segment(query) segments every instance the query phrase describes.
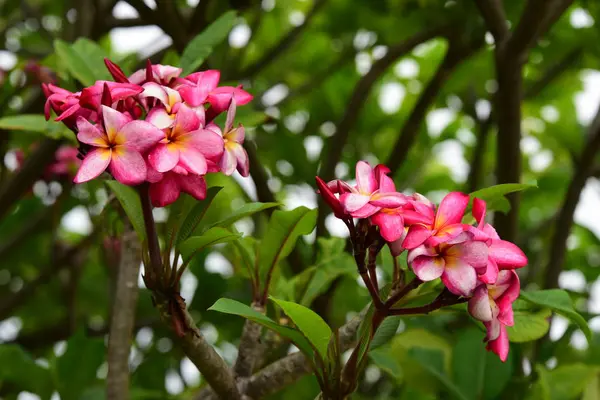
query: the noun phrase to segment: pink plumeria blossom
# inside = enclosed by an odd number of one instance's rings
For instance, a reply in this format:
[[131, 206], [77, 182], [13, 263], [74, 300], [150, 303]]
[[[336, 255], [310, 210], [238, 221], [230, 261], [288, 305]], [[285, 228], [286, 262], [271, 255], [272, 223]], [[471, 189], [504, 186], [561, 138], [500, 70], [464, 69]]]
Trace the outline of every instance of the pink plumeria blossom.
[[137, 95], [143, 92], [144, 90], [141, 86], [128, 83], [121, 83], [109, 81], [97, 81], [94, 85], [83, 89], [80, 98], [80, 106], [81, 106], [94, 111], [98, 111], [102, 103], [103, 94], [106, 97], [105, 90], [107, 89], [112, 104], [104, 104], [108, 106], [115, 106], [118, 102]]
[[181, 191], [199, 200], [206, 198], [206, 183], [204, 177], [192, 174], [180, 174], [174, 171], [170, 171], [165, 173], [161, 173], [155, 170], [149, 164], [148, 169], [147, 180], [150, 182], [149, 193], [152, 205], [156, 207], [164, 207], [176, 201], [180, 196]]
[[[202, 121], [195, 112], [185, 105], [181, 103], [177, 113], [172, 127], [164, 129], [161, 140], [148, 154], [148, 161], [153, 168], [162, 173], [173, 170], [177, 165], [192, 174], [203, 175], [207, 173], [209, 168], [207, 158], [213, 159], [221, 157], [224, 145], [221, 136], [209, 129], [202, 129]], [[149, 118], [157, 118], [152, 116]]]
[[178, 91], [154, 82], [148, 82], [143, 85], [143, 91], [139, 97], [147, 102], [150, 99], [157, 99], [163, 106], [167, 113], [171, 114], [177, 112], [177, 108], [182, 101], [182, 99]]
[[81, 160], [78, 158], [79, 150], [75, 147], [67, 145], [63, 145], [55, 152], [55, 161], [46, 168], [45, 173], [45, 177], [48, 179], [52, 179], [53, 177], [72, 176], [81, 164]]
[[357, 183], [356, 187], [348, 187], [351, 191], [340, 196], [340, 202], [348, 213], [356, 218], [366, 218], [371, 216], [383, 208], [396, 208], [406, 204], [405, 196], [394, 191], [389, 192], [385, 192], [385, 187], [380, 190], [379, 176], [380, 172], [384, 167], [373, 169], [370, 164], [364, 161], [359, 161], [356, 166], [356, 179]]
[[430, 281], [441, 277], [443, 284], [454, 294], [467, 297], [471, 296], [478, 283], [477, 277], [478, 273], [483, 273], [487, 265], [488, 249], [484, 243], [472, 240], [470, 234], [465, 232], [454, 239], [435, 246], [421, 245], [408, 252], [407, 261], [415, 274], [421, 281]]
[[528, 261], [527, 257], [519, 247], [512, 243], [507, 241], [501, 240], [494, 228], [489, 224], [485, 222], [486, 209], [486, 205], [485, 201], [475, 198], [473, 202], [473, 208], [472, 212], [478, 224], [478, 227], [469, 230], [475, 235], [476, 240], [480, 240], [487, 244], [488, 248], [488, 265], [485, 273], [478, 278], [485, 283], [495, 283], [499, 270], [520, 268], [527, 265]]
[[147, 67], [134, 72], [128, 79], [130, 83], [139, 84], [139, 85], [150, 82], [155, 82], [161, 85], [167, 86], [178, 78], [183, 69], [167, 65], [153, 64], [148, 63]]
[[101, 106], [104, 129], [100, 129], [99, 125], [94, 125], [82, 117], [78, 118], [77, 123], [78, 132], [77, 137], [79, 141], [95, 148], [87, 153], [74, 179], [75, 183], [80, 183], [88, 181], [97, 177], [108, 168], [116, 180], [127, 185], [136, 185], [142, 183], [146, 178], [147, 171], [145, 161], [140, 153], [144, 152], [164, 137], [163, 132], [148, 122], [133, 120], [126, 115], [106, 106]]
[[475, 318], [483, 322], [487, 330], [487, 334], [485, 339], [487, 342], [487, 348], [497, 354], [502, 361], [506, 361], [509, 349], [508, 336], [506, 330], [506, 326], [514, 326], [514, 321], [512, 303], [518, 298], [520, 291], [520, 284], [518, 276], [514, 270], [503, 270], [498, 273], [497, 279], [495, 284], [488, 285], [484, 284], [478, 286], [468, 304], [469, 313]]
[[[397, 193], [400, 204], [398, 207], [383, 207], [377, 212], [370, 217], [371, 222], [378, 227], [381, 235], [387, 242], [394, 242], [404, 235], [405, 231], [404, 212], [404, 206], [409, 205], [409, 198], [399, 193]], [[378, 181], [379, 191], [385, 193], [396, 193], [396, 188], [392, 179], [387, 175], [390, 171], [389, 168], [379, 164], [375, 169], [375, 177]]]
[[57, 116], [56, 121], [61, 121], [67, 126], [72, 129], [75, 128], [77, 117], [82, 116], [85, 118], [90, 118], [94, 113], [91, 111], [82, 109], [79, 103], [81, 92], [73, 93], [67, 90], [61, 88], [50, 83], [51, 84], [42, 84], [42, 88], [47, 99], [45, 104], [44, 111], [46, 120], [50, 119], [51, 109], [55, 112]]
[[458, 192], [451, 192], [442, 200], [438, 208], [433, 222], [429, 224], [425, 223], [416, 223], [411, 226], [403, 243], [403, 246], [408, 249], [413, 249], [425, 243], [429, 246], [434, 246], [447, 241], [457, 236], [463, 232], [465, 227], [461, 222], [469, 201], [469, 195]]
[[[220, 170], [226, 175], [231, 175], [237, 169], [240, 174], [246, 178], [249, 174], [249, 161], [247, 153], [243, 147], [243, 143], [245, 138], [245, 128], [240, 124], [235, 128], [233, 122], [235, 117], [236, 107], [235, 100], [232, 100], [227, 115], [225, 129], [222, 134], [224, 143], [224, 151], [220, 163]], [[214, 127], [219, 128], [214, 125]]]
[[326, 183], [319, 177], [317, 175], [316, 180], [318, 190], [317, 192], [329, 206], [334, 213], [335, 217], [344, 220], [348, 220], [352, 218], [345, 210], [336, 194], [347, 192], [351, 189], [344, 189], [344, 186], [349, 187], [346, 183], [340, 180], [336, 180]]

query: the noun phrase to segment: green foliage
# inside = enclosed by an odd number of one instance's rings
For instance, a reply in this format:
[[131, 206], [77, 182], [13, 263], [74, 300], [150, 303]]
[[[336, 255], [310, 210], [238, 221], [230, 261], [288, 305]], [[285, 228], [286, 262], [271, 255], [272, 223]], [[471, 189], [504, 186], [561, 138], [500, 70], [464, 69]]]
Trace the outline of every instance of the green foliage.
[[582, 364], [572, 364], [559, 367], [553, 370], [549, 371], [540, 366], [536, 368], [539, 376], [538, 380], [529, 393], [528, 400], [565, 400], [578, 399], [584, 391], [589, 395], [588, 386], [594, 383], [599, 372], [597, 367], [593, 367]]
[[54, 41], [54, 48], [60, 61], [74, 78], [86, 86], [91, 86], [98, 80], [109, 80], [110, 76], [104, 66], [103, 59], [106, 56], [101, 48], [94, 42], [81, 37], [80, 39], [72, 45], [58, 39]]
[[0, 364], [4, 366], [0, 371], [0, 385], [15, 385], [17, 388], [30, 391], [44, 398], [48, 398], [52, 391], [52, 383], [51, 374], [49, 370], [35, 363], [31, 355], [26, 353], [20, 346], [8, 344], [0, 344]]
[[58, 139], [65, 139], [63, 138], [73, 139], [72, 133], [63, 126], [52, 121], [47, 121], [43, 115], [39, 114], [20, 115], [8, 116], [0, 118], [0, 129], [13, 130], [32, 132], [41, 133], [51, 138]]
[[139, 193], [133, 188], [122, 184], [115, 180], [105, 181], [106, 184], [111, 190], [120, 203], [133, 227], [142, 241], [146, 239], [146, 232], [140, 197]]
[[178, 247], [185, 261], [207, 247], [222, 243], [227, 243], [238, 239], [241, 235], [233, 233], [226, 229], [218, 227], [214, 227], [209, 229], [201, 235], [191, 237], [182, 242]]
[[280, 205], [280, 203], [264, 203], [257, 202], [253, 203], [248, 203], [231, 213], [228, 217], [213, 224], [210, 226], [216, 226], [227, 227], [239, 220], [253, 215], [260, 212]]
[[188, 239], [206, 214], [210, 206], [218, 193], [221, 191], [222, 187], [212, 187], [207, 190], [206, 198], [201, 201], [198, 201], [190, 197], [186, 197], [182, 206], [182, 210], [179, 217], [171, 228], [177, 232], [175, 242], [177, 245]]
[[517, 343], [533, 341], [541, 338], [549, 331], [549, 318], [552, 314], [548, 310], [544, 310], [537, 313], [514, 311], [514, 317], [515, 325], [506, 328], [511, 342]]
[[478, 190], [470, 194], [472, 198], [478, 198], [486, 201], [488, 211], [500, 211], [506, 214], [510, 209], [510, 204], [505, 195], [537, 187], [537, 184], [501, 184]]

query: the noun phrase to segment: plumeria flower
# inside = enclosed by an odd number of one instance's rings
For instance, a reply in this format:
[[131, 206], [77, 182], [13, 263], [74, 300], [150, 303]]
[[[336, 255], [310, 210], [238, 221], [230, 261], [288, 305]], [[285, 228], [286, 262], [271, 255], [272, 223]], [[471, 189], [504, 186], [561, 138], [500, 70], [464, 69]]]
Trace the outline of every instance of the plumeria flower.
[[528, 261], [527, 257], [519, 247], [512, 243], [507, 241], [501, 240], [496, 231], [491, 225], [485, 222], [486, 209], [486, 205], [485, 201], [475, 198], [473, 202], [473, 208], [472, 213], [478, 223], [477, 227], [470, 230], [475, 236], [475, 240], [480, 240], [487, 244], [488, 248], [488, 265], [485, 273], [478, 278], [485, 283], [495, 283], [499, 270], [512, 269], [519, 268], [527, 265]]
[[129, 83], [140, 84], [151, 82], [155, 82], [161, 85], [168, 85], [178, 78], [182, 71], [181, 68], [165, 65], [155, 64], [153, 65], [148, 62], [146, 69], [141, 69], [133, 73], [128, 79]]
[[107, 90], [111, 100], [111, 104], [105, 104], [103, 105], [111, 106], [115, 105], [120, 101], [137, 95], [143, 92], [145, 89], [138, 85], [126, 83], [121, 83], [109, 81], [96, 81], [96, 83], [92, 86], [84, 88], [81, 93], [79, 105], [94, 111], [98, 111], [102, 103], [103, 94], [106, 97], [105, 90]]
[[[390, 208], [388, 207], [383, 207], [377, 212], [370, 217], [371, 222], [378, 227], [381, 235], [387, 242], [393, 242], [397, 240], [405, 234], [404, 212], [404, 208], [409, 202], [408, 197], [397, 193], [404, 199], [404, 203], [399, 207]], [[391, 171], [386, 166], [378, 165], [375, 169], [375, 177], [379, 183], [378, 187], [380, 192], [389, 193], [396, 193], [396, 188], [392, 179], [387, 174]]]
[[236, 111], [236, 105], [235, 100], [232, 100], [227, 114], [225, 129], [222, 134], [224, 142], [224, 151], [220, 163], [221, 171], [226, 175], [231, 175], [237, 169], [240, 174], [246, 178], [249, 174], [249, 162], [247, 153], [243, 147], [243, 143], [245, 138], [245, 129], [240, 123], [238, 127], [234, 127], [233, 123]]
[[[316, 179], [318, 190], [317, 192], [329, 206], [334, 213], [335, 217], [343, 220], [347, 220], [352, 218], [345, 210], [336, 194], [343, 193], [350, 191], [349, 185], [341, 180], [335, 180], [327, 183], [317, 176]], [[345, 185], [349, 189], [344, 189]]]
[[74, 128], [78, 116], [82, 116], [85, 118], [89, 118], [92, 113], [91, 111], [82, 109], [79, 103], [81, 92], [73, 93], [52, 84], [46, 84], [42, 84], [42, 89], [47, 99], [44, 108], [44, 112], [46, 120], [50, 120], [50, 114], [51, 108], [57, 115], [56, 121], [61, 121], [70, 128]]
[[443, 284], [454, 294], [467, 297], [471, 296], [478, 283], [477, 275], [484, 272], [487, 265], [488, 255], [488, 249], [485, 243], [472, 240], [469, 233], [465, 232], [453, 239], [435, 246], [424, 244], [408, 252], [407, 261], [418, 278], [423, 281], [431, 281], [441, 277]]
[[485, 339], [487, 342], [487, 348], [497, 354], [502, 361], [506, 361], [509, 349], [509, 344], [506, 326], [514, 326], [514, 321], [512, 303], [518, 298], [520, 291], [520, 284], [518, 276], [514, 270], [502, 270], [499, 273], [495, 284], [488, 285], [484, 284], [480, 285], [475, 291], [473, 297], [469, 300], [468, 307], [469, 313], [475, 318], [483, 322], [487, 330], [487, 334]]
[[182, 101], [182, 99], [179, 92], [166, 86], [164, 86], [154, 82], [151, 82], [143, 84], [143, 92], [139, 95], [140, 99], [146, 100], [154, 98], [158, 100], [163, 105], [164, 109], [167, 114], [172, 114], [177, 112], [178, 108]]
[[459, 192], [452, 192], [444, 197], [440, 204], [436, 213], [435, 218], [431, 224], [423, 223], [416, 223], [411, 226], [403, 243], [403, 246], [408, 249], [413, 249], [425, 243], [429, 246], [435, 246], [456, 237], [464, 231], [465, 227], [461, 222], [469, 201], [469, 196]]
[[[148, 161], [153, 168], [162, 173], [173, 170], [177, 165], [192, 174], [203, 175], [208, 172], [207, 158], [216, 159], [222, 156], [224, 143], [222, 137], [210, 129], [202, 129], [202, 121], [195, 112], [185, 105], [181, 103], [177, 113], [172, 127], [164, 129], [161, 140], [148, 154]], [[149, 116], [149, 121], [155, 123], [157, 115]]]
[[181, 192], [187, 193], [198, 200], [203, 200], [206, 196], [206, 183], [203, 176], [191, 174], [180, 174], [174, 171], [170, 171], [163, 174], [155, 170], [150, 166], [148, 166], [147, 180], [150, 182], [149, 193], [152, 205], [156, 207], [164, 207], [176, 201], [179, 197]]
[[375, 173], [382, 170], [373, 169], [370, 164], [364, 161], [359, 161], [356, 166], [356, 179], [357, 183], [356, 187], [349, 187], [350, 192], [341, 195], [340, 200], [346, 211], [355, 218], [367, 218], [374, 214], [383, 208], [397, 208], [407, 203], [405, 196], [394, 191], [390, 192], [385, 192], [385, 188], [379, 189], [379, 176]]
[[78, 133], [77, 137], [79, 141], [95, 148], [85, 156], [73, 182], [78, 183], [86, 182], [97, 177], [108, 168], [116, 180], [127, 185], [136, 185], [142, 183], [146, 178], [147, 170], [145, 162], [141, 154], [164, 137], [164, 133], [153, 125], [145, 121], [133, 120], [127, 116], [109, 107], [102, 105], [101, 110], [103, 119], [104, 131], [80, 116], [77, 120]]
[[55, 162], [51, 164], [46, 168], [45, 175], [49, 178], [56, 176], [68, 176], [78, 169], [82, 161], [78, 158], [79, 150], [75, 147], [67, 145], [63, 145], [55, 152]]

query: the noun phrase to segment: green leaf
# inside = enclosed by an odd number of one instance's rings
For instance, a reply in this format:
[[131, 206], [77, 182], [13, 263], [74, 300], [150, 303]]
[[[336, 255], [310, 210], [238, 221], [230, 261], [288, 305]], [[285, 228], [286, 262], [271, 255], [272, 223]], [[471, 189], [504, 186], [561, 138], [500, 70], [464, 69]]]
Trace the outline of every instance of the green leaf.
[[67, 348], [64, 354], [57, 360], [56, 369], [59, 393], [62, 399], [67, 400], [73, 400], [78, 399], [87, 387], [96, 380], [96, 371], [104, 360], [105, 352], [104, 340], [100, 338], [87, 338], [84, 333], [83, 329], [79, 329], [67, 342]]
[[373, 363], [378, 367], [389, 374], [394, 378], [399, 381], [403, 375], [401, 366], [397, 359], [387, 350], [381, 348], [369, 352], [369, 356]]
[[213, 51], [213, 48], [226, 39], [236, 20], [237, 16], [235, 11], [228, 11], [222, 15], [202, 32], [190, 41], [183, 52], [180, 65], [183, 69], [183, 75], [189, 74], [195, 71]]
[[417, 347], [410, 349], [409, 354], [416, 362], [426, 370], [448, 389], [449, 392], [453, 394], [455, 398], [462, 400], [468, 400], [458, 387], [456, 387], [446, 374], [444, 370], [444, 354], [440, 351]]
[[80, 58], [89, 68], [95, 80], [113, 80], [104, 63], [104, 58], [108, 57], [108, 55], [104, 49], [95, 42], [89, 39], [83, 37], [79, 37], [72, 46]]
[[189, 204], [189, 211], [184, 211], [187, 209], [184, 204], [184, 210], [182, 213], [182, 219], [178, 222], [180, 226], [177, 232], [175, 243], [178, 245], [189, 237], [194, 231], [205, 215], [217, 194], [221, 191], [222, 187], [216, 186], [208, 188], [205, 199], [198, 201], [193, 198], [186, 198], [187, 201], [185, 202]]
[[194, 236], [187, 239], [178, 246], [179, 249], [184, 259], [185, 260], [193, 256], [207, 247], [221, 243], [231, 242], [242, 236], [237, 233], [233, 233], [226, 229], [218, 227], [214, 227], [199, 236]]
[[226, 218], [215, 223], [211, 225], [211, 227], [216, 226], [227, 227], [239, 220], [252, 215], [261, 211], [271, 208], [276, 207], [282, 205], [279, 203], [265, 203], [255, 202], [246, 204], [234, 212]]
[[536, 368], [540, 379], [533, 385], [529, 399], [570, 400], [579, 399], [590, 383], [594, 382], [594, 379], [598, 373], [598, 367], [578, 363], [574, 364], [560, 366], [554, 370], [548, 371], [541, 367]]
[[[89, 49], [82, 50], [85, 46], [82, 41], [77, 48], [61, 40], [56, 39], [54, 42], [55, 51], [60, 60], [64, 63], [70, 74], [85, 86], [91, 86], [98, 80], [102, 80], [108, 78], [108, 76], [104, 74], [100, 74], [96, 68], [97, 60], [88, 58], [90, 53]], [[102, 60], [100, 60], [101, 65], [103, 66]]]
[[371, 342], [370, 346], [370, 350], [374, 350], [389, 342], [396, 334], [401, 321], [401, 317], [397, 316], [392, 316], [384, 319], [384, 320], [378, 328]]
[[549, 331], [549, 321], [548, 321], [550, 314], [549, 310], [543, 310], [543, 311], [536, 313], [514, 311], [514, 326], [508, 326], [506, 327], [510, 341], [516, 343], [529, 342], [543, 337]]
[[11, 130], [15, 130], [41, 133], [51, 138], [59, 139], [60, 138], [66, 138], [71, 140], [75, 139], [74, 134], [60, 123], [53, 121], [46, 121], [44, 115], [38, 114], [20, 114], [22, 115], [7, 116], [0, 119], [0, 129]]
[[322, 358], [323, 360], [327, 360], [327, 348], [332, 335], [332, 331], [325, 321], [317, 314], [308, 308], [298, 304], [270, 297], [270, 299], [278, 305], [294, 323], [297, 327], [314, 347]]
[[134, 188], [125, 185], [115, 180], [108, 181], [105, 181], [106, 184], [116, 196], [133, 226], [142, 242], [146, 240], [145, 224], [139, 195]]
[[592, 333], [586, 321], [574, 308], [570, 296], [566, 291], [558, 289], [549, 289], [551, 290], [531, 291], [525, 291], [521, 292], [520, 297], [525, 300], [536, 305], [549, 308], [554, 311], [562, 315], [578, 325], [585, 335], [590, 344], [592, 340]]
[[241, 261], [243, 265], [247, 270], [252, 281], [256, 280], [255, 279], [255, 265], [256, 243], [256, 239], [248, 236], [240, 239], [233, 242], [233, 244], [237, 250], [240, 256]]
[[500, 211], [505, 213], [510, 210], [510, 204], [505, 195], [511, 193], [525, 190], [531, 188], [536, 188], [537, 184], [500, 184], [475, 191], [470, 194], [471, 199], [478, 198], [486, 201], [488, 211]]
[[240, 316], [255, 322], [267, 328], [276, 332], [282, 336], [289, 339], [298, 347], [300, 351], [312, 360], [313, 350], [309, 342], [301, 332], [289, 327], [280, 325], [265, 315], [244, 304], [234, 300], [223, 298], [218, 300], [207, 310]]
[[53, 389], [52, 381], [50, 371], [35, 363], [32, 357], [19, 346], [12, 344], [0, 344], [0, 364], [3, 366], [0, 370], [0, 385], [6, 383], [6, 387], [14, 385], [17, 389], [32, 392], [37, 394], [43, 398], [49, 398]]
[[272, 215], [265, 234], [261, 241], [258, 251], [259, 270], [261, 281], [265, 281], [266, 276], [271, 273], [275, 266], [291, 252], [299, 236], [309, 234], [314, 228], [316, 223], [317, 209], [311, 210], [305, 207], [299, 207], [293, 210], [289, 211], [276, 210]]

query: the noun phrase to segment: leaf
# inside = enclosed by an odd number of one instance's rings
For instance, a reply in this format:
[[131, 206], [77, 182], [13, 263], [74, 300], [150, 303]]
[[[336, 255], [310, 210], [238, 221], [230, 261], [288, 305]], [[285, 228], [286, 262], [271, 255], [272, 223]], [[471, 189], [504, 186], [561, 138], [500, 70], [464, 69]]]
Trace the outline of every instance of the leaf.
[[417, 347], [410, 349], [409, 353], [412, 358], [440, 382], [453, 394], [455, 398], [462, 400], [468, 400], [458, 387], [456, 387], [446, 374], [444, 370], [444, 355], [441, 351]]
[[270, 299], [278, 305], [294, 323], [297, 327], [314, 347], [323, 360], [327, 360], [327, 348], [332, 335], [332, 331], [325, 321], [317, 314], [308, 308], [298, 304], [270, 297]]
[[276, 210], [272, 215], [265, 234], [261, 241], [258, 251], [259, 272], [262, 282], [270, 274], [277, 264], [289, 254], [293, 248], [299, 236], [309, 234], [314, 228], [316, 223], [317, 209], [311, 210], [305, 207], [299, 207], [293, 210], [289, 211]]
[[237, 250], [239, 254], [244, 267], [246, 268], [252, 281], [256, 280], [255, 279], [255, 264], [256, 242], [255, 238], [249, 237], [245, 237], [240, 239], [233, 242], [233, 244]]
[[99, 338], [90, 338], [86, 337], [83, 329], [79, 329], [67, 342], [67, 348], [64, 354], [57, 360], [56, 369], [59, 393], [62, 399], [67, 400], [73, 400], [78, 399], [87, 387], [96, 380], [96, 371], [104, 360], [105, 347], [103, 339]]
[[53, 389], [52, 381], [50, 371], [35, 363], [32, 357], [19, 346], [12, 344], [0, 344], [0, 363], [3, 367], [0, 370], [0, 385], [6, 383], [6, 387], [14, 385], [18, 389], [35, 393], [44, 398], [49, 398]]
[[554, 370], [548, 371], [541, 367], [535, 368], [538, 372], [539, 378], [533, 386], [531, 390], [532, 395], [527, 398], [534, 399], [546, 398], [550, 400], [573, 400], [578, 399], [590, 384], [593, 383], [598, 372], [598, 367], [587, 365], [580, 363], [560, 366]]
[[64, 63], [70, 74], [85, 86], [91, 86], [98, 80], [102, 80], [109, 77], [108, 76], [99, 74], [97, 68], [93, 67], [95, 61], [87, 58], [90, 55], [80, 49], [86, 45], [80, 44], [77, 48], [61, 40], [56, 39], [54, 42], [55, 51], [60, 60]]
[[221, 191], [222, 187], [216, 186], [208, 188], [205, 199], [198, 201], [195, 199], [190, 197], [190, 209], [186, 212], [185, 207], [182, 213], [182, 219], [178, 221], [179, 227], [180, 226], [176, 234], [176, 238], [175, 242], [177, 245], [189, 238], [203, 218], [214, 199], [217, 194]]
[[216, 244], [230, 242], [237, 239], [242, 236], [237, 233], [233, 233], [226, 229], [218, 227], [210, 229], [201, 235], [199, 236], [194, 236], [187, 239], [178, 246], [178, 248], [183, 256], [184, 260], [194, 256], [197, 253], [208, 247]]
[[66, 138], [71, 140], [75, 140], [73, 133], [61, 124], [53, 121], [46, 121], [44, 115], [38, 114], [20, 114], [22, 115], [7, 116], [0, 119], [0, 129], [11, 130], [15, 130], [41, 133], [51, 138], [59, 139], [60, 138]]
[[134, 188], [125, 185], [115, 180], [108, 181], [105, 181], [106, 184], [116, 196], [133, 226], [142, 242], [146, 240], [146, 236], [145, 225], [141, 203], [139, 195]]
[[549, 323], [548, 319], [550, 315], [550, 311], [546, 310], [538, 313], [521, 312], [517, 311], [514, 312], [514, 326], [508, 326], [506, 327], [510, 341], [516, 343], [529, 342], [543, 337], [549, 331]]
[[202, 32], [192, 39], [185, 48], [181, 57], [180, 65], [183, 69], [183, 75], [189, 74], [195, 71], [213, 51], [213, 48], [226, 39], [236, 20], [237, 16], [235, 11], [228, 11], [222, 15]]
[[237, 210], [233, 212], [230, 216], [211, 225], [211, 227], [218, 226], [226, 227], [241, 219], [247, 217], [264, 210], [275, 207], [280, 206], [280, 203], [265, 203], [255, 202], [246, 204]]
[[525, 291], [521, 292], [520, 297], [525, 300], [536, 305], [549, 308], [554, 311], [562, 315], [578, 325], [585, 335], [590, 344], [592, 340], [592, 333], [586, 321], [574, 308], [570, 296], [566, 291], [559, 289], [549, 289], [551, 290], [529, 291]]
[[79, 37], [72, 46], [72, 47], [81, 59], [89, 68], [95, 80], [113, 80], [104, 63], [104, 58], [108, 57], [108, 55], [104, 49], [94, 41], [84, 37]]
[[510, 204], [505, 195], [511, 193], [525, 190], [531, 188], [537, 188], [537, 184], [500, 184], [475, 191], [470, 194], [471, 198], [471, 204], [473, 198], [478, 198], [486, 201], [488, 211], [497, 210], [505, 213], [510, 210]]
[[394, 378], [399, 381], [402, 377], [402, 368], [397, 360], [390, 352], [380, 348], [376, 350], [369, 352], [369, 356], [373, 363], [378, 367], [389, 374]]
[[291, 340], [299, 349], [301, 351], [310, 358], [312, 358], [313, 350], [308, 340], [298, 331], [289, 327], [280, 325], [265, 315], [242, 303], [229, 299], [223, 298], [218, 300], [207, 310], [240, 316], [255, 322], [267, 328], [276, 332], [282, 336]]
[[401, 321], [401, 317], [397, 316], [392, 316], [384, 319], [384, 320], [378, 328], [371, 342], [370, 346], [370, 350], [376, 349], [389, 342], [396, 334]]

